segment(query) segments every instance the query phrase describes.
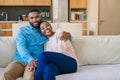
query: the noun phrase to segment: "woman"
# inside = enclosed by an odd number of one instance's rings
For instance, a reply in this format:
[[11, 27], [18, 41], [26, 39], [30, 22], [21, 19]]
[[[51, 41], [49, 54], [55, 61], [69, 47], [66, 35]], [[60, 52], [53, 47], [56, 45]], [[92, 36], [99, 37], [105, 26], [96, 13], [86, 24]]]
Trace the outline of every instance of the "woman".
[[41, 53], [38, 58], [38, 62], [34, 77], [35, 79], [33, 80], [55, 80], [55, 76], [58, 75], [63, 74], [76, 72], [77, 70], [77, 58], [76, 58], [74, 50], [69, 40], [65, 41], [61, 41], [60, 38], [61, 33], [62, 35], [62, 31], [63, 30], [59, 29], [55, 32], [52, 31], [52, 25], [51, 27], [50, 23], [44, 21], [40, 23], [40, 32], [46, 36], [47, 36], [49, 40], [48, 40], [44, 46], [45, 52]]

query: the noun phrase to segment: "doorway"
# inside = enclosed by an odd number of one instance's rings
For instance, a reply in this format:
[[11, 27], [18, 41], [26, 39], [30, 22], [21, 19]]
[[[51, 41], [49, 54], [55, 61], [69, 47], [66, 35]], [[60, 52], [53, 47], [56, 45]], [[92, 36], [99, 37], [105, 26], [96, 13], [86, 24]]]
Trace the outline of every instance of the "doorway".
[[98, 23], [99, 21], [98, 28], [98, 35], [120, 35], [120, 4], [119, 6], [120, 0], [99, 0], [99, 16]]

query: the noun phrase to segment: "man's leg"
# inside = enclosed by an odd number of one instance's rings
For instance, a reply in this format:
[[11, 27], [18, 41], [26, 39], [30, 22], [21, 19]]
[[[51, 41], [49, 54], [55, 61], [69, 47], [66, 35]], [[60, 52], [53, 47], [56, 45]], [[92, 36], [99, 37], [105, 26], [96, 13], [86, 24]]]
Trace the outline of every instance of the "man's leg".
[[9, 64], [8, 65], [5, 69], [2, 76], [3, 80], [15, 80], [19, 77], [23, 75], [24, 71], [26, 65], [25, 64], [18, 61], [14, 61]]
[[27, 65], [25, 69], [24, 75], [23, 76], [23, 80], [34, 80], [34, 73], [35, 69], [34, 71], [30, 71], [28, 65]]

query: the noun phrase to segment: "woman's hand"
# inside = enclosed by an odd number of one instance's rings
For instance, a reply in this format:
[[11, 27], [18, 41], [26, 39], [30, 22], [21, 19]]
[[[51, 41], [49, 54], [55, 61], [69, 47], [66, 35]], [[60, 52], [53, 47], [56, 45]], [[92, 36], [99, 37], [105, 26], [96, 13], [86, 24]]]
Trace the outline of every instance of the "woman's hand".
[[31, 71], [35, 70], [36, 66], [37, 68], [37, 62], [39, 61], [35, 60], [32, 60], [28, 66], [29, 66], [29, 70]]
[[61, 37], [60, 35], [60, 40], [67, 41], [69, 38], [70, 40], [70, 33], [68, 32], [63, 31]]

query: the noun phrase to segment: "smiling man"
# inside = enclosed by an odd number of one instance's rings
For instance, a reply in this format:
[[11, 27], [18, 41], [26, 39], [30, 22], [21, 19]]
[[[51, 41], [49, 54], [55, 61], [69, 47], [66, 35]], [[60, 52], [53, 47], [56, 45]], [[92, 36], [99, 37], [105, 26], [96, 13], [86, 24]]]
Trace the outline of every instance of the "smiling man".
[[[16, 47], [17, 45], [16, 55], [11, 63], [6, 67], [2, 77], [3, 77], [3, 80], [16, 80], [18, 77], [23, 76], [23, 80], [34, 80], [34, 73], [37, 63], [38, 55], [44, 51], [44, 44], [48, 39], [48, 38], [41, 34], [38, 29], [39, 25], [40, 22], [42, 18], [40, 13], [41, 13], [38, 9], [34, 9], [30, 11], [29, 11], [28, 15], [28, 19], [30, 24], [26, 26], [22, 27], [18, 30], [18, 32], [16, 36]], [[65, 40], [69, 38], [70, 34], [65, 32], [66, 33], [61, 36], [62, 37], [64, 41]]]

